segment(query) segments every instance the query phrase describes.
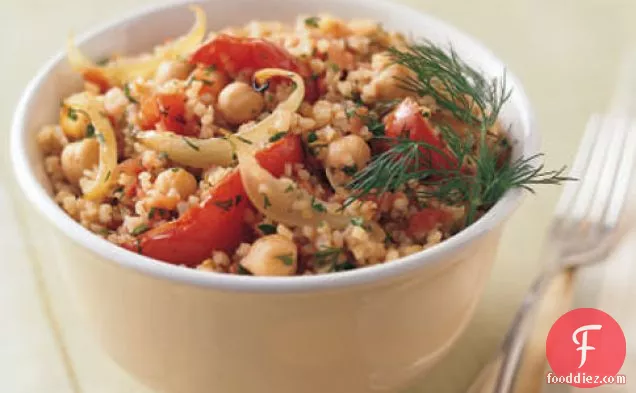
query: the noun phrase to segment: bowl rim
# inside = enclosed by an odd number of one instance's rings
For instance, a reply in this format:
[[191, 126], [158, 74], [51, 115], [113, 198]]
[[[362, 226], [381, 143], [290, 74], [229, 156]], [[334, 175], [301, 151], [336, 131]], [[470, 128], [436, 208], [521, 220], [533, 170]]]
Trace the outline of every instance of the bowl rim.
[[[521, 202], [524, 193], [519, 189], [510, 190], [479, 220], [448, 239], [430, 248], [394, 261], [348, 271], [308, 276], [276, 277], [245, 276], [202, 271], [166, 263], [128, 251], [94, 234], [66, 214], [38, 181], [30, 164], [26, 148], [28, 132], [25, 122], [30, 101], [49, 73], [66, 55], [63, 49], [46, 62], [28, 84], [21, 96], [16, 107], [11, 128], [11, 158], [18, 183], [29, 200], [60, 230], [78, 245], [105, 259], [118, 265], [152, 277], [184, 284], [236, 292], [289, 293], [300, 293], [334, 289], [381, 282], [407, 274], [422, 267], [444, 262], [447, 256], [484, 236], [496, 228], [508, 218]], [[524, 113], [528, 131], [524, 138], [519, 140], [523, 154], [530, 157], [538, 152], [539, 136], [536, 130], [535, 119], [532, 107], [522, 85], [515, 75], [506, 66], [506, 78], [515, 85], [514, 93]], [[460, 37], [473, 47], [503, 65], [502, 61], [474, 37], [431, 15], [406, 5], [385, 0], [364, 0], [364, 4], [372, 4], [414, 13], [444, 27], [449, 34]], [[80, 36], [79, 44], [118, 26], [152, 13], [185, 7], [194, 1], [178, 0], [163, 4], [144, 7], [92, 29]]]

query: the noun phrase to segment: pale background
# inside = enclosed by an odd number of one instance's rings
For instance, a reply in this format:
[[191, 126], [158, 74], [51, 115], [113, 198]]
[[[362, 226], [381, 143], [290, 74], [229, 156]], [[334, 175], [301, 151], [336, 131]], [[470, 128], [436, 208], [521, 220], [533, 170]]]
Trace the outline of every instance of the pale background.
[[[150, 393], [109, 361], [83, 329], [73, 309], [56, 268], [56, 261], [64, 251], [66, 240], [54, 234], [52, 228], [28, 206], [14, 182], [6, 148], [10, 120], [19, 94], [40, 65], [63, 45], [70, 29], [80, 32], [152, 2], [148, 0], [0, 0], [0, 79], [2, 83], [0, 119], [4, 131], [0, 135], [0, 144], [5, 147], [0, 156], [0, 393]], [[636, 2], [625, 0], [519, 0], [513, 1], [403, 0], [439, 17], [476, 36], [502, 58], [521, 79], [535, 107], [549, 166], [559, 166], [571, 161], [588, 114], [604, 109], [611, 94], [620, 53], [636, 35]], [[538, 255], [544, 232], [558, 194], [557, 188], [546, 188], [529, 198], [509, 223], [490, 283], [470, 328], [445, 361], [411, 392], [462, 392], [497, 345], [521, 296], [539, 267]], [[579, 289], [578, 305], [595, 306], [599, 301], [598, 277], [605, 277], [597, 270], [586, 278]], [[625, 312], [627, 303], [602, 306], [617, 318], [625, 329], [628, 342], [636, 339], [636, 320]], [[623, 262], [620, 282], [629, 289], [629, 260], [634, 259], [634, 251], [622, 250]], [[636, 296], [636, 291], [620, 293], [617, 299]], [[627, 378], [636, 387], [636, 371]]]

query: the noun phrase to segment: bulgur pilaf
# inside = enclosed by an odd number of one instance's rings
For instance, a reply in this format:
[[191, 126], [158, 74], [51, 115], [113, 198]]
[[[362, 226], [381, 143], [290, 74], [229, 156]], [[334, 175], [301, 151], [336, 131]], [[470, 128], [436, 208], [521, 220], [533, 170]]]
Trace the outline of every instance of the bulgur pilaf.
[[390, 261], [431, 247], [465, 228], [482, 215], [510, 188], [562, 181], [561, 171], [540, 172], [526, 159], [510, 161], [511, 144], [497, 117], [509, 94], [504, 79], [486, 79], [454, 54], [429, 42], [413, 43], [370, 20], [343, 21], [328, 15], [300, 16], [294, 25], [256, 21], [206, 35], [205, 14], [193, 6], [197, 21], [189, 33], [135, 59], [113, 56], [97, 64], [86, 58], [69, 41], [69, 62], [84, 78], [84, 90], [63, 100], [58, 124], [44, 126], [37, 136], [46, 171], [53, 184], [56, 202], [80, 224], [115, 244], [158, 260], [214, 272], [259, 275], [303, 275], [342, 271]]

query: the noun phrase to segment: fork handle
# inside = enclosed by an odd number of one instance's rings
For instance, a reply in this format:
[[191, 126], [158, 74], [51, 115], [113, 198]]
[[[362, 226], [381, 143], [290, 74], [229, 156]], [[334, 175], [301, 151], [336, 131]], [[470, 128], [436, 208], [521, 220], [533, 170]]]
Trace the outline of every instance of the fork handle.
[[531, 334], [528, 338], [527, 346], [520, 364], [515, 386], [514, 393], [532, 393], [541, 392], [545, 386], [545, 377], [546, 363], [545, 344], [550, 328], [559, 317], [569, 309], [572, 303], [574, 288], [573, 282], [575, 270], [569, 269], [557, 275], [548, 288], [538, 308]]
[[521, 357], [521, 353], [524, 347], [526, 332], [530, 323], [535, 305], [539, 299], [544, 289], [554, 274], [553, 267], [554, 263], [551, 259], [547, 264], [548, 268], [543, 270], [539, 276], [534, 280], [529, 290], [524, 296], [522, 303], [515, 313], [509, 328], [496, 355], [481, 371], [475, 382], [469, 388], [468, 393], [495, 393], [506, 392], [510, 390], [514, 381], [514, 376]]
[[[495, 357], [484, 367], [466, 393], [488, 393], [511, 392], [517, 367], [520, 363], [516, 393], [535, 393], [541, 391], [544, 379], [543, 374], [545, 367], [545, 339], [552, 324], [565, 310], [571, 302], [573, 288], [572, 284], [573, 270], [566, 270], [554, 275], [547, 272], [535, 281], [530, 292], [524, 298], [524, 303], [517, 312], [512, 325], [507, 334], [501, 349], [497, 353]], [[544, 294], [536, 311], [532, 310], [540, 294]], [[537, 326], [530, 335], [526, 336], [527, 329]], [[525, 342], [528, 346], [523, 352]]]
[[526, 294], [520, 307], [516, 313], [510, 328], [505, 337], [502, 346], [502, 355], [501, 366], [497, 371], [497, 375], [493, 392], [500, 393], [508, 393], [512, 391], [515, 378], [525, 347], [526, 341], [533, 319], [536, 309], [535, 305], [542, 300], [546, 287], [552, 283], [554, 277], [561, 271], [557, 269], [558, 263], [547, 263], [547, 267], [534, 281], [530, 289]]

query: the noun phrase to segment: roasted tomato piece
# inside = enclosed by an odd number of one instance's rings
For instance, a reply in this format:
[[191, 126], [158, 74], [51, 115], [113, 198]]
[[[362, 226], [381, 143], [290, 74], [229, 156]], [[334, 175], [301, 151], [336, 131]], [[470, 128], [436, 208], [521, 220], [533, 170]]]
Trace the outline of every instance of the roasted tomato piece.
[[318, 88], [316, 78], [312, 76], [310, 68], [307, 64], [300, 61], [283, 48], [269, 41], [263, 39], [231, 36], [226, 34], [222, 34], [200, 47], [192, 56], [190, 61], [195, 64], [209, 67], [213, 66], [218, 70], [234, 77], [242, 73], [250, 77], [259, 69], [268, 68], [279, 68], [289, 70], [297, 73], [303, 77], [305, 81], [306, 91], [305, 98], [310, 101], [318, 99]]
[[426, 161], [430, 161], [429, 166], [433, 169], [451, 169], [457, 167], [457, 161], [448, 151], [444, 142], [435, 133], [432, 126], [424, 116], [416, 102], [411, 98], [406, 98], [390, 113], [384, 118], [385, 132], [386, 136], [394, 138], [407, 137], [414, 141], [420, 141], [425, 143], [431, 147], [423, 146], [419, 149], [425, 154]]
[[194, 136], [198, 134], [196, 127], [188, 126], [185, 116], [185, 104], [186, 98], [183, 93], [160, 94], [162, 93], [147, 96], [143, 98], [140, 103], [140, 126], [145, 130], [154, 129], [159, 122], [164, 129], [181, 135], [190, 136]]
[[439, 225], [446, 225], [449, 219], [451, 218], [449, 213], [440, 209], [430, 208], [425, 208], [410, 216], [407, 231], [410, 235], [418, 239], [424, 238], [430, 231]]
[[[139, 236], [136, 243], [125, 245], [126, 248], [156, 259], [175, 264], [182, 264], [193, 267], [211, 255], [213, 250], [222, 250], [230, 252], [245, 239], [246, 228], [243, 220], [245, 212], [251, 205], [243, 186], [239, 172], [234, 170], [223, 178], [210, 192], [209, 196], [202, 205], [191, 208], [177, 220], [160, 225]], [[303, 150], [299, 136], [291, 135], [276, 142], [256, 155], [260, 164], [274, 175], [279, 177], [284, 171], [285, 163], [299, 163], [303, 161]]]

